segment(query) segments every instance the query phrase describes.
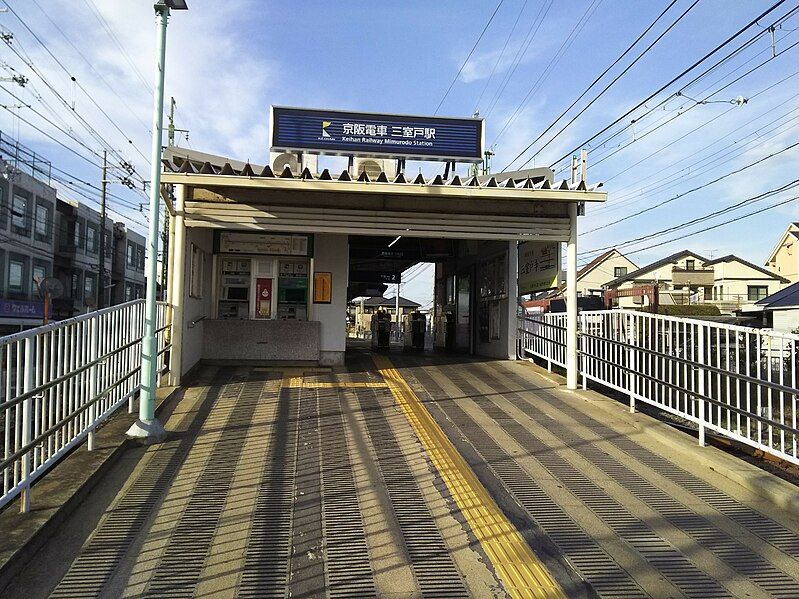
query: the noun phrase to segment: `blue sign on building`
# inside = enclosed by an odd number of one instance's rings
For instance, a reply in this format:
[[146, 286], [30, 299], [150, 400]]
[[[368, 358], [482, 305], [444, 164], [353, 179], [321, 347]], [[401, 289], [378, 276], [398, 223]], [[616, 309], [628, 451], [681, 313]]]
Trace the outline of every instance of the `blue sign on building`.
[[29, 301], [5, 300], [0, 300], [0, 317], [23, 318], [28, 318], [41, 319], [44, 315], [44, 306], [43, 302]]
[[271, 112], [272, 151], [306, 152], [315, 154], [348, 155], [405, 159], [471, 162], [480, 162], [483, 158], [484, 131], [482, 119], [414, 116], [281, 107], [273, 106]]

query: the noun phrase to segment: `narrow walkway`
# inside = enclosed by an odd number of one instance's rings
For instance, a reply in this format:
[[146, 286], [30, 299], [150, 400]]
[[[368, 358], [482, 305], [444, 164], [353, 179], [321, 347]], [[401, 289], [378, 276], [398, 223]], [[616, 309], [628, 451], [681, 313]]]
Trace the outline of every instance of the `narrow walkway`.
[[168, 418], [169, 441], [156, 447], [131, 449], [3, 596], [12, 597], [384, 597], [799, 597], [799, 524], [795, 516], [776, 509], [752, 493], [692, 461], [690, 453], [643, 428], [617, 404], [570, 393], [526, 363], [353, 352], [345, 369], [205, 368], [179, 398]]

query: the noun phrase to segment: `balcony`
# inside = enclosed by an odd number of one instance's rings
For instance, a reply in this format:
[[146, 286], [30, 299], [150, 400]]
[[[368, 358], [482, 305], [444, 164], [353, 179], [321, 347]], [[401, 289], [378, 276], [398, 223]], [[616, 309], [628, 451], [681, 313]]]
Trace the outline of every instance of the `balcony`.
[[674, 287], [711, 287], [714, 283], [714, 269], [695, 269], [691, 270], [675, 267], [672, 271], [672, 283]]

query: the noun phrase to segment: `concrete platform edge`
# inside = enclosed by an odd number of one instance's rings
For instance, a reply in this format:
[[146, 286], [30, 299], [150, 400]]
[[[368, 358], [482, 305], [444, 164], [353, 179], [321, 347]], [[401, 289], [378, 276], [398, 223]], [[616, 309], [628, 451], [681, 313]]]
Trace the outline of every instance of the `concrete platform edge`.
[[[676, 436], [677, 430], [666, 423], [646, 415], [651, 421], [651, 430], [665, 445], [681, 451], [693, 450], [694, 458], [701, 465], [754, 493], [778, 507], [799, 516], [799, 491], [795, 486], [764, 470], [728, 454], [720, 449], [709, 445], [702, 448], [687, 435]], [[567, 391], [592, 401], [601, 400], [596, 405], [609, 412], [613, 410], [627, 410], [625, 405], [599, 392], [590, 390]], [[539, 375], [561, 385], [565, 385], [565, 378], [558, 374], [551, 372], [534, 362], [529, 362]]]
[[[87, 477], [73, 494], [46, 520], [39, 527], [0, 567], [0, 597], [3, 592], [19, 573], [32, 559], [64, 521], [70, 516], [108, 471], [118, 460], [126, 449], [137, 443], [133, 440], [125, 437], [117, 446]], [[160, 400], [156, 408], [156, 416], [181, 388], [176, 387]], [[77, 446], [75, 450], [85, 449], [82, 444]], [[7, 509], [15, 509], [12, 504]], [[63, 460], [70, 459], [68, 454]]]

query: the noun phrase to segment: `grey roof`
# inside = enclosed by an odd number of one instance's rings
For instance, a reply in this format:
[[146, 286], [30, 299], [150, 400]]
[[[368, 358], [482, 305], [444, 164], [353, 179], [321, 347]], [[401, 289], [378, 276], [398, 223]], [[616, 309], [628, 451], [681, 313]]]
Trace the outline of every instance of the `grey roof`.
[[736, 256], [731, 254], [719, 258], [704, 262], [702, 266], [714, 265], [718, 263], [724, 262], [737, 261], [759, 272], [779, 280], [784, 283], [790, 283], [789, 279], [775, 273]]
[[255, 178], [270, 178], [374, 183], [387, 183], [417, 185], [492, 188], [505, 188], [583, 191], [595, 191], [604, 184], [598, 183], [587, 186], [585, 182], [571, 183], [566, 180], [552, 182], [543, 174], [530, 172], [531, 176], [517, 179], [513, 177], [502, 179], [502, 175], [490, 176], [486, 179], [478, 176], [462, 177], [455, 175], [448, 179], [439, 174], [427, 180], [421, 173], [415, 176], [401, 172], [390, 179], [386, 172], [381, 172], [372, 180], [366, 171], [354, 176], [344, 169], [340, 174], [331, 173], [327, 168], [320, 173], [312, 173], [307, 167], [295, 174], [287, 164], [282, 172], [275, 173], [269, 165], [263, 167], [182, 148], [170, 147], [165, 152], [162, 164], [165, 171], [169, 172], [195, 174], [245, 176]]
[[755, 302], [755, 305], [763, 306], [766, 309], [770, 309], [782, 307], [788, 307], [799, 306], [799, 282], [787, 286], [773, 294]]
[[638, 275], [661, 267], [674, 262], [679, 258], [686, 255], [692, 256], [698, 259], [703, 263], [707, 263], [707, 259], [689, 250], [682, 250], [650, 264], [607, 283], [608, 287], [618, 285], [629, 280], [634, 280]]

